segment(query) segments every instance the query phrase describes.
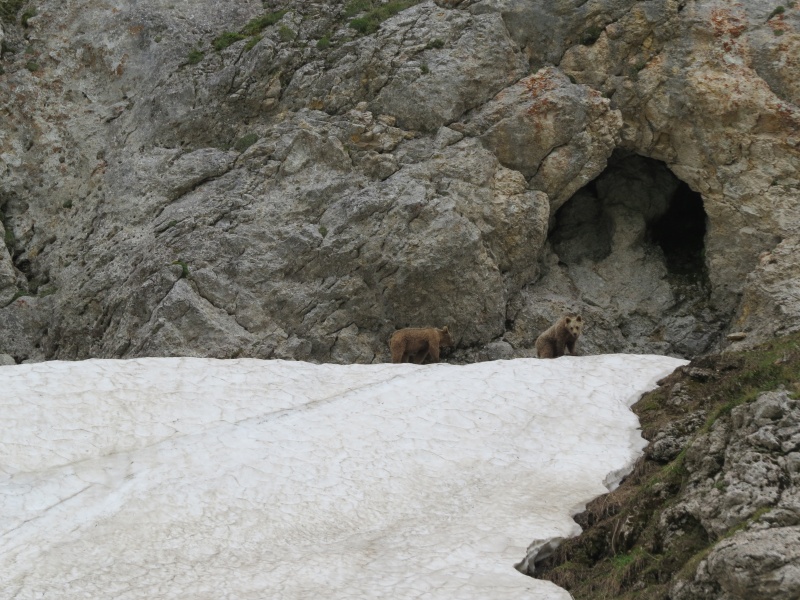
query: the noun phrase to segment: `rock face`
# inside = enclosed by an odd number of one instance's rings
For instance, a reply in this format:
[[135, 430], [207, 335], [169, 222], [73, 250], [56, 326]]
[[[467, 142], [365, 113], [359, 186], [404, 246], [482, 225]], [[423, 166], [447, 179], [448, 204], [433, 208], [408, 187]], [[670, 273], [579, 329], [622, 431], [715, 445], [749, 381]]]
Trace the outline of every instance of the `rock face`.
[[694, 518], [712, 536], [717, 539], [740, 523], [754, 522], [751, 530], [738, 532], [716, 545], [698, 568], [693, 579], [676, 586], [672, 596], [675, 600], [711, 598], [727, 600], [772, 597], [789, 599], [800, 596], [800, 475], [798, 468], [800, 456], [800, 403], [782, 391], [763, 394], [753, 403], [734, 409], [729, 423], [723, 422], [692, 444], [687, 455], [687, 467], [692, 473], [690, 479], [691, 491], [678, 503], [661, 516], [667, 530], [673, 525]]
[[587, 318], [584, 352], [636, 351], [694, 355], [725, 344], [728, 331], [749, 332], [741, 346], [800, 328], [797, 276], [800, 145], [799, 8], [756, 3], [605, 0], [552, 3], [515, 0], [412, 2], [395, 16], [377, 15], [378, 3], [354, 14], [352, 4], [245, 0], [164, 4], [160, 1], [29, 0], [25, 13], [2, 12], [4, 38], [0, 78], [0, 213], [5, 243], [0, 252], [0, 351], [19, 361], [160, 355], [276, 357], [341, 362], [386, 362], [390, 332], [405, 326], [449, 326], [456, 338], [455, 361], [530, 355], [535, 336], [565, 311], [579, 311]]

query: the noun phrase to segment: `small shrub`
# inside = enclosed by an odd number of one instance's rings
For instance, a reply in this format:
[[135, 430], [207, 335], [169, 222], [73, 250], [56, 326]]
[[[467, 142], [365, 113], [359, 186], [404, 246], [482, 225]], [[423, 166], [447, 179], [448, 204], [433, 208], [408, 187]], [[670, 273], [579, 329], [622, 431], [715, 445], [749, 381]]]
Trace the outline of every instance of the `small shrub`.
[[17, 15], [27, 0], [0, 0], [0, 20], [7, 23], [14, 23]]
[[330, 47], [331, 43], [329, 36], [325, 35], [317, 41], [316, 47], [320, 50], [324, 50]]
[[644, 554], [644, 551], [638, 548], [634, 548], [631, 552], [627, 553], [613, 555], [610, 560], [613, 566], [617, 569], [622, 569], [633, 563], [638, 558]]
[[64, 201], [62, 205], [63, 208], [68, 209], [72, 208], [73, 204], [73, 203], [72, 199], [67, 199], [69, 200]]
[[25, 68], [31, 72], [36, 72], [40, 70], [41, 68], [39, 64], [37, 62], [33, 61], [29, 61], [25, 64]]
[[21, 17], [21, 24], [24, 28], [28, 28], [29, 24], [28, 25], [28, 20], [33, 17], [36, 16], [37, 12], [35, 8], [30, 8], [23, 13]]
[[365, 18], [357, 18], [351, 20], [349, 24], [350, 27], [358, 32], [363, 34], [370, 33], [377, 30], [377, 25], [373, 30], [369, 19]]
[[443, 40], [437, 38], [427, 44], [426, 47], [430, 49], [439, 49], [443, 48], [445, 44]]
[[174, 265], [179, 265], [181, 268], [181, 274], [180, 279], [184, 278], [188, 278], [190, 274], [189, 269], [187, 263], [181, 260], [177, 260], [172, 263]]
[[259, 139], [258, 135], [254, 133], [250, 133], [240, 138], [234, 143], [233, 148], [239, 152], [243, 152], [252, 145]]
[[278, 30], [280, 40], [284, 42], [288, 42], [294, 39], [296, 33], [292, 29], [284, 25]]
[[784, 32], [783, 30], [776, 29], [772, 31], [775, 36], [780, 36], [784, 34]]
[[187, 63], [191, 65], [197, 64], [202, 60], [204, 56], [204, 52], [195, 49], [195, 50], [190, 51], [187, 57]]
[[245, 39], [246, 36], [240, 33], [227, 31], [222, 34], [213, 40], [212, 45], [216, 51], [220, 51], [228, 47], [238, 41]]
[[275, 24], [286, 14], [287, 10], [283, 10], [271, 13], [270, 13], [254, 18], [246, 24], [242, 30], [242, 33], [247, 36], [259, 34], [267, 27]]
[[318, 230], [319, 230], [320, 235], [324, 238], [327, 235], [328, 231], [326, 227], [324, 225], [320, 225]]
[[377, 5], [373, 5], [373, 3], [359, 0], [355, 0], [347, 7], [356, 5], [362, 9], [352, 12], [346, 9], [345, 16], [351, 16], [369, 8], [364, 16], [350, 21], [349, 26], [360, 33], [365, 34], [374, 33], [379, 27], [382, 22], [405, 9], [417, 4], [419, 0], [394, 0], [385, 4]]
[[779, 5], [770, 13], [767, 19], [767, 21], [771, 20], [775, 16], [783, 14], [785, 11], [785, 7], [780, 5]]
[[420, 67], [422, 74], [428, 74], [430, 71], [428, 65], [423, 63]]

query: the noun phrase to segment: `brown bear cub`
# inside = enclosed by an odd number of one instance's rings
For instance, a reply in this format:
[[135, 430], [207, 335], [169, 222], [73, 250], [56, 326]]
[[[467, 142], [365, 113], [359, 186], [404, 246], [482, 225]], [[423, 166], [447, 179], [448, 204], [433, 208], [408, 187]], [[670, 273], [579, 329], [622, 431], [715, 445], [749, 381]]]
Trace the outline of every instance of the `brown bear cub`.
[[440, 348], [453, 346], [453, 340], [447, 326], [441, 329], [435, 328], [406, 328], [395, 331], [390, 340], [389, 344], [393, 363], [402, 363], [409, 362], [417, 364], [427, 364], [431, 362], [439, 362]]
[[582, 331], [583, 321], [580, 315], [569, 314], [562, 317], [554, 324], [540, 335], [535, 342], [538, 358], [557, 358], [565, 355], [565, 347], [571, 355], [576, 355], [576, 342]]

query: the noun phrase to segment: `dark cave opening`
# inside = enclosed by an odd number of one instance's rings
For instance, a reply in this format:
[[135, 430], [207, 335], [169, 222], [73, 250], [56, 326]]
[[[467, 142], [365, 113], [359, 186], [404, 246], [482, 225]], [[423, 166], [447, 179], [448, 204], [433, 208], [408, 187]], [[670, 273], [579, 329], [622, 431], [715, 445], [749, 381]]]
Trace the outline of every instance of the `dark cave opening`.
[[576, 193], [557, 211], [550, 237], [552, 247], [563, 264], [576, 264], [585, 260], [597, 263], [609, 258], [614, 248], [614, 240], [620, 228], [633, 233], [639, 246], [652, 249], [659, 248], [669, 275], [696, 282], [707, 281], [705, 258], [706, 215], [701, 195], [680, 180], [660, 161], [633, 154], [614, 153], [603, 173]]
[[664, 162], [619, 150], [611, 156], [605, 171], [578, 191], [557, 210], [552, 221], [549, 239], [553, 256], [545, 261], [545, 275], [537, 285], [540, 299], [557, 298], [571, 310], [584, 312], [593, 324], [584, 344], [592, 351], [647, 352], [695, 356], [707, 350], [719, 334], [720, 322], [711, 300], [712, 289], [706, 259], [707, 218], [702, 196], [671, 172]]
[[670, 201], [665, 213], [648, 224], [648, 239], [658, 245], [664, 253], [666, 266], [670, 274], [681, 276], [704, 276], [706, 268], [704, 259], [705, 251], [706, 218], [701, 195], [693, 191], [685, 182], [680, 182]]

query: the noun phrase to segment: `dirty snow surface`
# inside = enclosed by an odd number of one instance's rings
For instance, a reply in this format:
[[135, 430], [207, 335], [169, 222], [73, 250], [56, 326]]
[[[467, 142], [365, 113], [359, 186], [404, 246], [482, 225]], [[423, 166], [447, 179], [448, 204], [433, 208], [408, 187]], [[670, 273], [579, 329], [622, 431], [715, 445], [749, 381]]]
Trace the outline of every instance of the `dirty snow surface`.
[[524, 576], [514, 569], [532, 542], [578, 533], [570, 515], [605, 490], [630, 466], [644, 446], [629, 404], [684, 361], [661, 356], [608, 355], [547, 360], [523, 359], [467, 365], [321, 365], [282, 361], [154, 358], [119, 361], [53, 362], [0, 368], [0, 598], [117, 599], [475, 599], [567, 599], [570, 595], [552, 584]]

